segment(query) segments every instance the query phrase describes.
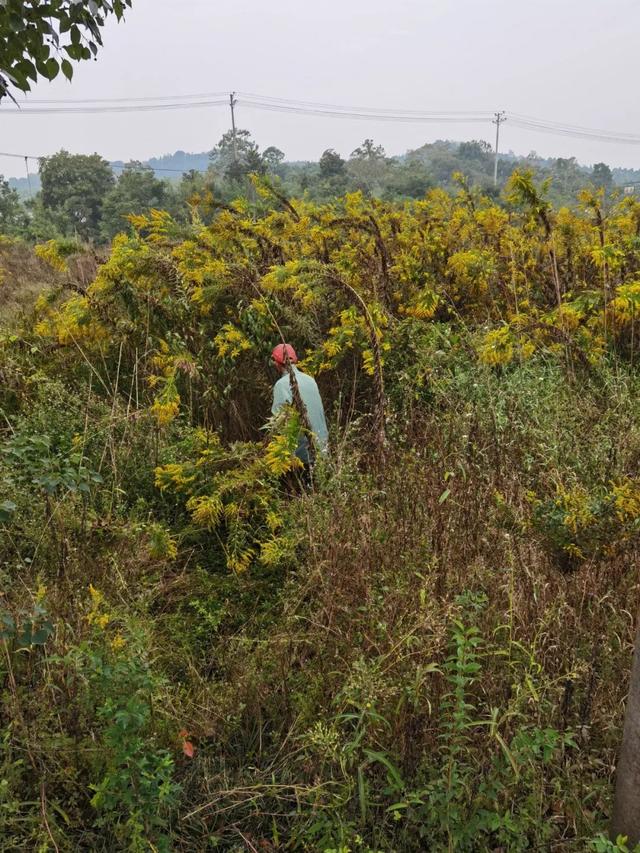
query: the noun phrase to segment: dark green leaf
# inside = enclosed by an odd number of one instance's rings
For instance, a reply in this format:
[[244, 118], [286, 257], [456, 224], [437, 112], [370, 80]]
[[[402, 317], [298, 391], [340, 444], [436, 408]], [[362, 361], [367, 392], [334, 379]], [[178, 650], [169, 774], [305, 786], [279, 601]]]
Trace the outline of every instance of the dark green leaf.
[[59, 71], [59, 64], [57, 60], [53, 58], [49, 58], [44, 65], [46, 70], [44, 75], [47, 79], [52, 80], [56, 77]]

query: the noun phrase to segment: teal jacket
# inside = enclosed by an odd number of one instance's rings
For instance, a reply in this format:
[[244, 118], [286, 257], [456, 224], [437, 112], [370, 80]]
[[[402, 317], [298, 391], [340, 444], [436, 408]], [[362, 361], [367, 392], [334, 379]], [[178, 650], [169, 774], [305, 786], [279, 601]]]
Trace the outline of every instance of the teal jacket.
[[[318, 448], [322, 453], [326, 453], [328, 449], [328, 432], [323, 404], [316, 382], [312, 377], [293, 367], [302, 400], [306, 408], [310, 426], [314, 434]], [[292, 403], [292, 395], [289, 372], [285, 372], [275, 384], [273, 390], [272, 414], [276, 414], [284, 405]], [[309, 462], [308, 439], [302, 435], [295, 453], [305, 463]]]

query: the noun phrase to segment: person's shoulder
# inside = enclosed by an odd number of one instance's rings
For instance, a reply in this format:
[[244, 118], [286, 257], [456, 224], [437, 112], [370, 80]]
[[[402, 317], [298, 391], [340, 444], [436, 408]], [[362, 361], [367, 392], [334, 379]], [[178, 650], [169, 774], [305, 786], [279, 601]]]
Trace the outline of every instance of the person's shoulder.
[[274, 392], [283, 393], [287, 393], [290, 388], [290, 383], [289, 376], [286, 372], [276, 381], [273, 387]]
[[315, 379], [310, 375], [298, 369], [296, 373], [298, 380], [302, 382], [303, 384], [316, 385]]

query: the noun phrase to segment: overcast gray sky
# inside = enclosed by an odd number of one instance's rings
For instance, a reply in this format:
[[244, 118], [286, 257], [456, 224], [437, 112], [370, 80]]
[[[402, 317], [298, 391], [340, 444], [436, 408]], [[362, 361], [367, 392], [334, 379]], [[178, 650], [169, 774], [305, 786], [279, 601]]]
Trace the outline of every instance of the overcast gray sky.
[[[238, 90], [280, 97], [361, 106], [431, 110], [507, 110], [571, 124], [640, 134], [640, 109], [637, 92], [640, 75], [640, 3], [635, 0], [345, 0], [151, 0], [136, 0], [124, 23], [108, 25], [98, 61], [77, 65], [73, 82], [41, 83], [30, 98], [133, 97]], [[231, 123], [226, 108], [159, 113], [40, 116], [2, 114], [10, 102], [5, 98], [0, 109], [0, 151], [44, 155], [63, 148], [84, 154], [97, 151], [109, 159], [142, 159], [176, 150], [208, 151]], [[250, 129], [260, 146], [277, 145], [289, 159], [317, 159], [328, 146], [347, 156], [367, 135], [384, 145], [388, 153], [400, 153], [437, 138], [493, 140], [493, 126], [392, 124], [260, 112], [238, 105], [238, 126]], [[504, 148], [525, 154], [533, 149], [545, 156], [575, 156], [582, 162], [640, 167], [640, 145], [623, 145], [552, 136], [507, 126], [503, 130]], [[22, 162], [0, 156], [0, 172], [12, 177], [25, 174]]]

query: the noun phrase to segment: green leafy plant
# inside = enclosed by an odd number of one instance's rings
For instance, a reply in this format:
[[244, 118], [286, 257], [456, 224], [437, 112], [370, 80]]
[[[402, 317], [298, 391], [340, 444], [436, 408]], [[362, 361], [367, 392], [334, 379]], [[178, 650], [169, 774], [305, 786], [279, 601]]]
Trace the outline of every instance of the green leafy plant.
[[0, 25], [0, 54], [2, 58], [0, 69], [0, 99], [11, 92], [11, 87], [27, 93], [40, 76], [53, 81], [61, 71], [67, 79], [72, 79], [73, 67], [70, 61], [89, 60], [96, 56], [102, 41], [101, 30], [110, 14], [119, 20], [124, 16], [125, 7], [131, 7], [131, 0], [55, 0], [44, 5], [35, 0], [4, 0]]
[[127, 850], [143, 852], [152, 844], [159, 850], [170, 850], [168, 830], [171, 813], [177, 802], [179, 787], [173, 778], [174, 762], [170, 752], [158, 744], [152, 730], [154, 697], [163, 688], [144, 660], [131, 646], [131, 639], [118, 652], [108, 652], [88, 646], [73, 655], [80, 672], [90, 688], [89, 700], [95, 702], [95, 716], [100, 732], [101, 749], [94, 767], [100, 778], [91, 785], [93, 792], [91, 803], [98, 813], [97, 826], [113, 834]]

